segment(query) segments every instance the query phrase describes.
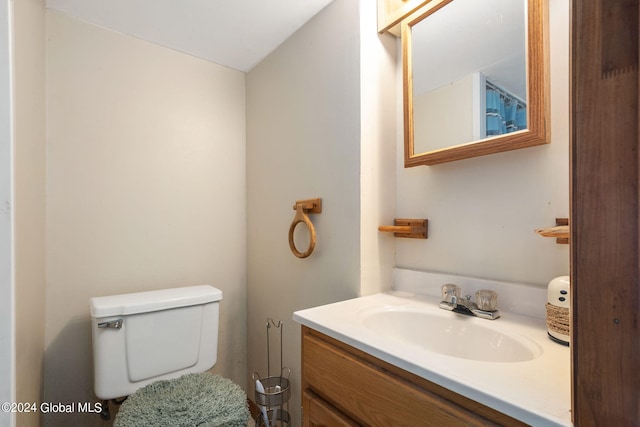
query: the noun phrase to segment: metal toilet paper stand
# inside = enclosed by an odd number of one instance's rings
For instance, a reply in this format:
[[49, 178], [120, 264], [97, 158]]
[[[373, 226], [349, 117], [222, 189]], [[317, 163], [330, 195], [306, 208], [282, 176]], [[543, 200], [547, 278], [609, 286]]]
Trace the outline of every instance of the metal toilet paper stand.
[[[283, 323], [279, 321], [276, 323], [270, 317], [266, 323], [267, 335], [267, 377], [260, 377], [257, 371], [253, 373], [252, 378], [255, 383], [255, 400], [259, 410], [258, 414], [255, 421], [258, 427], [280, 427], [289, 426], [290, 418], [288, 410], [288, 402], [290, 398], [290, 388], [289, 384], [290, 369], [283, 366], [283, 350], [282, 341]], [[280, 368], [278, 376], [271, 376], [270, 367], [270, 338], [269, 330], [274, 327], [280, 330]]]

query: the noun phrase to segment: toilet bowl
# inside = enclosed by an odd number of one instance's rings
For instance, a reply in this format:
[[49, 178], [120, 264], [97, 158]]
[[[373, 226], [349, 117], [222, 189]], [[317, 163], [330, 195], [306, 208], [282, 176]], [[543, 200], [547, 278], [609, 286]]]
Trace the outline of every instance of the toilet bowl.
[[[202, 380], [211, 383], [210, 377], [194, 378], [186, 375], [204, 373], [217, 363], [219, 307], [222, 296], [221, 290], [208, 285], [203, 285], [89, 298], [92, 323], [94, 389], [96, 396], [104, 401], [129, 396], [144, 388], [144, 394], [155, 393], [153, 385], [160, 381], [173, 381], [173, 383], [162, 383], [169, 387], [180, 385], [183, 396], [187, 401], [198, 394], [198, 384]], [[239, 417], [249, 416], [241, 410], [246, 408], [246, 395], [242, 392], [243, 399], [238, 394]], [[215, 406], [215, 390], [207, 394], [208, 401], [214, 395], [212, 406]], [[185, 384], [192, 383], [194, 390], [185, 389]], [[229, 391], [221, 391], [220, 399], [227, 395]], [[168, 408], [173, 402], [166, 402]], [[190, 378], [188, 383], [184, 379]]]

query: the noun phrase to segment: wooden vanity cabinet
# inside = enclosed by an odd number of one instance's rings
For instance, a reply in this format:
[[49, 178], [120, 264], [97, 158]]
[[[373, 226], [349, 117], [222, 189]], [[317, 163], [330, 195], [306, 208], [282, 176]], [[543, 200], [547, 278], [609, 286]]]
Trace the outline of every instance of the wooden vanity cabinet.
[[302, 326], [302, 357], [303, 427], [400, 426], [436, 426], [440, 427], [457, 426], [526, 426], [522, 422], [462, 396], [307, 327]]

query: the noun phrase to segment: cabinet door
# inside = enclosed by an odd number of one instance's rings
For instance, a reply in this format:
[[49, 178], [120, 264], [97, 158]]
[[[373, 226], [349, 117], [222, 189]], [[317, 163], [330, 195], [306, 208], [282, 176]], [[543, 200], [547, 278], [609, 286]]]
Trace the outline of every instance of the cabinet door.
[[359, 425], [351, 420], [335, 408], [309, 390], [305, 390], [303, 394], [303, 427], [355, 427]]
[[[331, 408], [330, 412], [340, 411], [353, 420], [367, 426], [397, 426], [484, 427], [502, 425], [514, 426], [522, 424], [510, 418], [508, 423], [490, 421], [476, 411], [476, 406], [466, 407], [416, 385], [405, 378], [391, 373], [380, 365], [371, 363], [371, 359], [366, 360], [355, 354], [354, 349], [347, 351], [332, 344], [325, 337], [306, 329], [303, 335], [302, 351], [303, 355], [303, 383], [306, 390], [311, 390]], [[357, 424], [319, 424], [328, 426], [357, 425]], [[315, 424], [304, 424], [309, 427]], [[307, 410], [304, 406], [305, 417]]]

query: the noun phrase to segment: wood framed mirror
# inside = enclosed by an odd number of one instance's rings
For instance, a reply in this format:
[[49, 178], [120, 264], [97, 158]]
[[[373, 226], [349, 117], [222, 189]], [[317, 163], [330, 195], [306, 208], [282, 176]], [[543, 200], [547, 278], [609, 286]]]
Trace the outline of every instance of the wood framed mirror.
[[548, 50], [548, 0], [432, 0], [401, 22], [403, 63], [404, 129], [405, 167], [436, 164], [550, 143], [550, 126]]

